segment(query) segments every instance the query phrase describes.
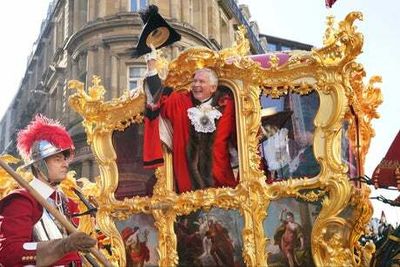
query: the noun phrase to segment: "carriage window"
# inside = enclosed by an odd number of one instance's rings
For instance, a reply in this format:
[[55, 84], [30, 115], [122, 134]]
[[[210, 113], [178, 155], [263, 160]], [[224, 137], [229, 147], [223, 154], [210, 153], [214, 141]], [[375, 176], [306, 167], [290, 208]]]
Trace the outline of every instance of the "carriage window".
[[[164, 118], [174, 125], [172, 140], [173, 168], [175, 189], [178, 193], [214, 187], [235, 187], [238, 183], [238, 172], [239, 164], [236, 135], [235, 106], [234, 97], [232, 91], [227, 86], [218, 86], [216, 93], [208, 101], [202, 102], [195, 102], [193, 107], [185, 108], [175, 105], [165, 105], [163, 112]], [[181, 95], [173, 100], [186, 101], [192, 97], [191, 95]], [[202, 81], [195, 81], [199, 83]]]
[[285, 180], [292, 177], [315, 177], [320, 171], [320, 167], [313, 154], [313, 148], [314, 120], [319, 104], [318, 94], [315, 91], [307, 95], [292, 94], [276, 99], [265, 96], [261, 96], [260, 100], [262, 108], [261, 114], [262, 118], [262, 126], [260, 130], [261, 138], [259, 149], [262, 159], [262, 167], [269, 183], [276, 181]]
[[143, 165], [142, 147], [143, 137], [143, 125], [133, 124], [121, 132], [116, 130], [113, 134], [113, 143], [117, 156], [118, 176], [119, 174], [118, 186], [115, 195], [116, 199], [122, 200], [126, 197], [141, 196], [151, 196], [152, 194], [153, 187], [156, 181], [154, 170], [145, 169]]

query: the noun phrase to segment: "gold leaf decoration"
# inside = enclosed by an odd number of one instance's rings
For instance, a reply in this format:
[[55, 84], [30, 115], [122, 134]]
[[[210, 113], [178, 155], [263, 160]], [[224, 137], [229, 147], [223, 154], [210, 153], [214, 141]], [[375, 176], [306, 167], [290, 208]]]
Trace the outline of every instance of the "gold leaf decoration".
[[[123, 242], [115, 224], [115, 220], [123, 220], [138, 214], [145, 214], [153, 216], [158, 233], [159, 266], [171, 266], [178, 265], [177, 240], [174, 230], [175, 218], [200, 210], [207, 212], [213, 208], [238, 211], [245, 221], [242, 231], [243, 248], [242, 255], [247, 266], [267, 266], [266, 246], [270, 239], [266, 234], [263, 223], [268, 216], [267, 211], [272, 202], [285, 198], [294, 198], [310, 202], [321, 201], [321, 209], [313, 225], [311, 240], [313, 261], [316, 266], [353, 266], [367, 263], [373, 249], [370, 245], [361, 247], [357, 240], [370, 216], [370, 204], [367, 190], [361, 187], [358, 192], [349, 181], [347, 169], [341, 158], [342, 125], [346, 120], [351, 123], [350, 138], [352, 143], [359, 137], [361, 160], [363, 164], [373, 133], [370, 120], [378, 117], [376, 110], [382, 99], [380, 90], [374, 86], [380, 79], [373, 76], [368, 85], [363, 85], [364, 69], [355, 60], [361, 52], [363, 37], [353, 24], [358, 19], [362, 19], [361, 13], [353, 12], [336, 26], [330, 17], [324, 39], [324, 47], [307, 51], [278, 52], [261, 56], [270, 63], [266, 68], [249, 56], [249, 43], [242, 28], [238, 31], [236, 43], [230, 48], [216, 51], [203, 47], [193, 47], [186, 50], [168, 64], [163, 63], [163, 68], [169, 66], [164, 84], [177, 90], [189, 90], [194, 70], [203, 67], [209, 67], [215, 70], [220, 79], [220, 84], [231, 88], [235, 101], [240, 184], [235, 188], [212, 188], [179, 194], [175, 193], [171, 152], [164, 148], [164, 165], [156, 170], [157, 182], [151, 196], [117, 200], [113, 197], [118, 184], [118, 170], [115, 151], [111, 141], [112, 131], [122, 131], [132, 123], [142, 123], [145, 97], [140, 90], [133, 97], [128, 93], [109, 101], [103, 101], [104, 91], [99, 78], [95, 78], [88, 94], [84, 91], [84, 85], [76, 81], [69, 82], [69, 87], [77, 92], [68, 99], [71, 107], [81, 115], [91, 148], [100, 167], [100, 175], [96, 180], [94, 198], [98, 204], [97, 225], [113, 245], [113, 256], [122, 267], [126, 262]], [[315, 91], [318, 95], [320, 103], [314, 122], [313, 151], [322, 171], [314, 177], [289, 178], [283, 181], [266, 184], [266, 178], [260, 169], [259, 140], [258, 133], [261, 122], [259, 98], [261, 94], [275, 98], [294, 93], [303, 96]], [[353, 124], [356, 115], [359, 121], [358, 134]], [[354, 210], [349, 217], [344, 217], [344, 210]]]

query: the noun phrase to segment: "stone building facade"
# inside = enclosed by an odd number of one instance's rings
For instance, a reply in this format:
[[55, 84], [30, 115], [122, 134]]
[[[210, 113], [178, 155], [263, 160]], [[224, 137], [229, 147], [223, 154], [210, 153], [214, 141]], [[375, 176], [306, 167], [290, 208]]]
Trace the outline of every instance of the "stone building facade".
[[29, 58], [26, 71], [19, 89], [0, 123], [0, 152], [17, 155], [15, 141], [18, 130], [25, 127], [35, 114], [41, 113], [61, 121], [72, 135], [76, 146], [76, 155], [72, 166], [77, 172], [77, 177], [96, 177], [98, 173], [92, 154], [86, 142], [86, 136], [79, 115], [69, 108], [67, 101], [71, 92], [67, 88], [67, 81], [75, 79], [89, 84], [92, 75], [99, 75], [107, 91], [106, 100], [120, 96], [124, 90], [135, 88], [138, 78], [142, 76], [145, 70], [145, 63], [142, 58], [131, 59], [129, 49], [136, 46], [143, 25], [137, 12], [151, 4], [157, 4], [160, 14], [183, 36], [180, 41], [164, 49], [164, 54], [171, 59], [175, 58], [181, 50], [194, 46], [204, 46], [217, 50], [231, 45], [234, 39], [234, 30], [241, 23], [247, 27], [253, 53], [263, 53], [266, 46], [265, 38], [260, 40], [256, 23], [249, 21], [250, 15], [246, 6], [241, 6], [234, 0], [91, 0], [52, 0], [47, 16], [43, 22], [40, 33]]

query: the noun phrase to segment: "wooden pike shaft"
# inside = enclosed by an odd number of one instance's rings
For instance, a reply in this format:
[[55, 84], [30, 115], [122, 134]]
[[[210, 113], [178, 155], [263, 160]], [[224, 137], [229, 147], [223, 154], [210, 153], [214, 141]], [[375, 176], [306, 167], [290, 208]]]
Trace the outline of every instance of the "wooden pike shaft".
[[[60, 222], [62, 226], [66, 228], [69, 233], [79, 232], [70, 221], [66, 219], [64, 215], [63, 215], [54, 207], [43, 198], [29, 183], [18, 174], [6, 163], [0, 159], [0, 166], [5, 170], [17, 181], [19, 185], [27, 190], [46, 210], [55, 218]], [[105, 256], [96, 248], [92, 247], [90, 251], [103, 265], [108, 267], [112, 267], [111, 263], [107, 260]]]

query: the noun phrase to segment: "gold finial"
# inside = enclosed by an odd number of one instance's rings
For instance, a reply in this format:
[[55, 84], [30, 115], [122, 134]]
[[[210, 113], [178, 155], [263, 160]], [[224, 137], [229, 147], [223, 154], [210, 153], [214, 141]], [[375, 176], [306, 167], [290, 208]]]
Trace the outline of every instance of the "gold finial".
[[323, 42], [324, 45], [330, 44], [332, 39], [333, 40], [334, 39], [335, 27], [334, 29], [335, 18], [333, 15], [329, 15], [328, 17], [327, 15], [326, 22], [327, 28], [326, 28], [324, 37]]

